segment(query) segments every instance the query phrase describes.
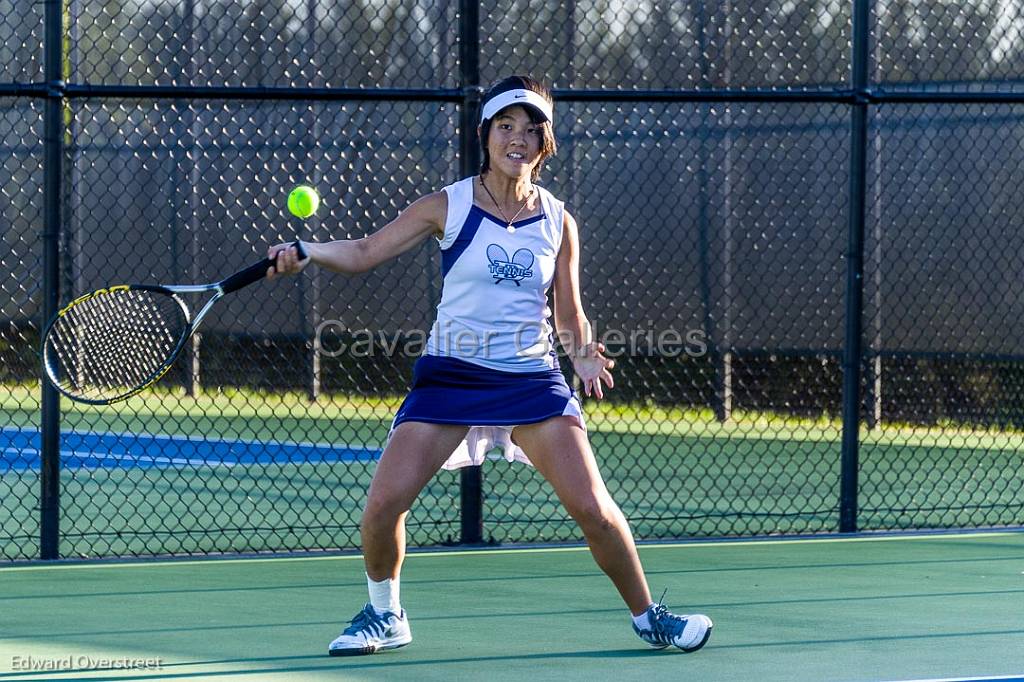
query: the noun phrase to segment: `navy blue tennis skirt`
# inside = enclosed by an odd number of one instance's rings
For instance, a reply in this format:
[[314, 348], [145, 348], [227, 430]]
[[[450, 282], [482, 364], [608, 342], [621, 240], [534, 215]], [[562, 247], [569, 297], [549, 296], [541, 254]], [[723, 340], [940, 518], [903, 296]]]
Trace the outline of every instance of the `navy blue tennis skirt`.
[[531, 372], [506, 372], [485, 367], [455, 358], [430, 355], [423, 355], [415, 363], [412, 389], [396, 414], [392, 428], [405, 421], [466, 425], [514, 425], [536, 423], [577, 410], [567, 407], [571, 402], [579, 404], [559, 369]]

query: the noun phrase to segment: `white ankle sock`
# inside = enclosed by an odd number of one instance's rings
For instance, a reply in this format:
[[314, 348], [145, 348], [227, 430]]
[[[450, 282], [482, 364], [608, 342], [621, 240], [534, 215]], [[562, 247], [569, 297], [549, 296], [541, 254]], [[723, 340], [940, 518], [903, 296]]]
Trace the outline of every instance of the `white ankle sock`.
[[373, 581], [367, 573], [367, 580], [370, 602], [374, 609], [379, 614], [389, 611], [397, 615], [401, 613], [400, 598], [400, 578], [386, 579], [379, 581]]
[[[636, 626], [638, 628], [642, 630], [651, 630], [651, 624], [649, 616], [649, 611], [650, 607], [638, 616], [633, 616], [633, 622]], [[653, 602], [650, 606], [654, 606]]]

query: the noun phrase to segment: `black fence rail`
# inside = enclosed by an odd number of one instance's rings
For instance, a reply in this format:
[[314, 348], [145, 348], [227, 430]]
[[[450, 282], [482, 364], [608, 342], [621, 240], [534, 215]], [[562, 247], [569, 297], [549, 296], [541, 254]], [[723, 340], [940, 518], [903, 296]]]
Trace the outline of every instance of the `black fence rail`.
[[[8, 559], [357, 548], [361, 500], [440, 297], [439, 256], [431, 243], [368, 275], [346, 279], [318, 272], [235, 296], [203, 329], [160, 388], [102, 410], [63, 403], [39, 378], [39, 331], [61, 302], [111, 281], [209, 281], [254, 259], [279, 240], [356, 238], [378, 229], [415, 198], [477, 171], [475, 130], [482, 88], [510, 72], [533, 73], [554, 86], [558, 151], [541, 182], [564, 200], [581, 225], [583, 298], [598, 334], [617, 358], [617, 387], [604, 402], [586, 401], [588, 430], [610, 488], [642, 539], [1024, 524], [1024, 307], [1018, 294], [1024, 268], [1019, 188], [1024, 180], [1024, 52], [1015, 38], [1021, 11], [999, 3], [868, 2], [559, 4], [366, 0], [215, 0], [28, 3], [0, 0], [0, 555]], [[578, 540], [580, 535], [535, 471], [495, 460], [482, 467], [438, 474], [409, 516], [411, 545]], [[316, 186], [324, 197], [321, 212], [306, 222], [286, 215], [284, 197], [299, 182]]]

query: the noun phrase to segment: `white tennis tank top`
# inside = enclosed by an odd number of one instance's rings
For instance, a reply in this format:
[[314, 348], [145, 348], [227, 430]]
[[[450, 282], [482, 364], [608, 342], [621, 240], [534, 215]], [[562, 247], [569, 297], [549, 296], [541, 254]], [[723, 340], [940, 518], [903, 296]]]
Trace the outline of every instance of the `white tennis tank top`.
[[514, 232], [507, 231], [506, 222], [473, 204], [473, 176], [445, 187], [448, 203], [444, 235], [441, 240], [443, 287], [435, 323], [427, 342], [426, 354], [453, 357], [494, 369], [517, 372], [541, 371], [557, 367], [547, 294], [554, 277], [556, 261], [562, 238], [565, 205], [536, 184], [542, 211], [541, 215], [514, 222]]

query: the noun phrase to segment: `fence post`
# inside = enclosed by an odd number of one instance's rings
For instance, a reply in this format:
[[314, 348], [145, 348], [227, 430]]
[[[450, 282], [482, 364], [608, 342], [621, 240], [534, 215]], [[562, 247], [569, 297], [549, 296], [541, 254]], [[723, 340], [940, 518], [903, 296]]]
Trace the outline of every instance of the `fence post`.
[[[196, 281], [199, 243], [197, 214], [198, 206], [197, 189], [200, 185], [196, 151], [195, 118], [191, 101], [182, 98], [175, 101], [181, 105], [180, 118], [176, 125], [182, 133], [177, 139], [181, 150], [176, 154], [173, 171], [176, 180], [181, 182], [174, 191], [182, 194], [180, 205], [182, 216], [174, 215], [175, 235], [181, 227], [187, 240], [187, 272], [183, 269], [174, 273], [176, 277], [180, 275], [184, 281]], [[183, 5], [181, 45], [190, 58], [184, 68], [179, 68], [178, 79], [188, 87], [196, 84], [195, 0], [185, 0]], [[201, 367], [201, 334], [197, 332], [188, 339], [182, 353], [183, 385], [188, 396], [195, 397], [200, 393], [202, 384]], [[184, 246], [180, 243], [175, 245], [175, 253]], [[188, 167], [187, 175], [180, 171]]]
[[869, 0], [856, 0], [853, 9], [852, 60], [852, 83], [855, 100], [851, 107], [850, 198], [849, 232], [848, 236], [845, 329], [843, 364], [843, 411], [839, 532], [857, 532], [859, 444], [862, 316], [863, 306], [863, 267], [866, 197], [867, 118], [868, 114], [868, 50], [870, 9]]
[[[459, 0], [459, 31], [460, 81], [463, 97], [460, 108], [460, 179], [477, 173], [480, 160], [480, 154], [476, 136], [477, 118], [481, 93], [479, 67], [479, 0]], [[482, 492], [482, 473], [480, 467], [466, 467], [461, 470], [461, 532], [460, 543], [465, 544], [479, 544], [483, 542]]]
[[[870, 335], [868, 346], [865, 405], [866, 425], [868, 429], [875, 429], [881, 425], [882, 415], [882, 381], [883, 377], [882, 342], [882, 213], [882, 140], [880, 134], [876, 134], [875, 139], [871, 142], [872, 166], [876, 172], [871, 190], [872, 206], [872, 248], [870, 254], [865, 253], [865, 257], [870, 257], [872, 269], [870, 321], [865, 333]], [[876, 44], [874, 51], [875, 64], [878, 59], [879, 48]]]
[[[711, 284], [712, 278], [710, 219], [711, 192], [708, 169], [711, 154], [708, 148], [708, 137], [712, 122], [709, 104], [699, 103], [702, 136], [699, 141], [697, 170], [698, 200], [698, 212], [699, 274], [701, 298], [703, 309], [703, 326], [711, 360], [712, 384], [713, 389], [710, 400], [716, 420], [724, 423], [732, 417], [732, 387], [731, 354], [727, 348], [723, 351], [718, 341], [720, 336]], [[710, 67], [708, 55], [706, 6], [700, 2], [696, 9], [697, 21], [698, 58], [700, 69], [699, 88], [711, 87]]]
[[[865, 366], [866, 374], [864, 383], [865, 391], [863, 406], [865, 418], [865, 426], [869, 429], [876, 429], [881, 425], [882, 413], [882, 358], [877, 349], [877, 343], [868, 349]], [[874, 314], [878, 314], [876, 306]]]
[[[316, 331], [321, 323], [321, 298], [323, 287], [323, 274], [320, 268], [316, 268], [307, 277], [301, 278], [299, 283], [303, 308], [309, 312], [303, 315], [300, 331], [301, 337], [310, 342], [306, 366], [307, 398], [314, 403], [322, 393], [322, 362], [319, 336]], [[306, 103], [310, 117], [309, 133], [303, 137], [303, 160], [300, 165], [301, 179], [319, 190], [322, 184], [318, 152], [319, 141], [322, 135], [320, 116], [322, 104], [310, 101]], [[307, 0], [307, 18], [309, 37], [309, 53], [308, 63], [316, 63], [317, 0]], [[305, 233], [299, 230], [300, 238], [319, 239], [321, 219], [315, 215], [304, 223]]]
[[[42, 239], [43, 293], [41, 316], [44, 324], [56, 313], [59, 301], [60, 282], [59, 269], [60, 250], [59, 246], [62, 224], [62, 182], [64, 143], [63, 109], [64, 105], [62, 11], [63, 0], [45, 0], [44, 76], [46, 91], [44, 117], [44, 219]], [[60, 405], [58, 392], [41, 375], [40, 559], [58, 559], [60, 555]]]

